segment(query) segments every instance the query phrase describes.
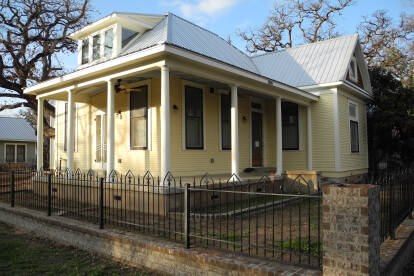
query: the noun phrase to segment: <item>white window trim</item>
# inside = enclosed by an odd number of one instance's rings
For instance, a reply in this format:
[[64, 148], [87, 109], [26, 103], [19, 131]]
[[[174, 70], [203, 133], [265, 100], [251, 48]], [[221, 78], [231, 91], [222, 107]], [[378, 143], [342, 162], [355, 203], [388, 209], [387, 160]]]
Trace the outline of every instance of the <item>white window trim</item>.
[[[25, 143], [4, 143], [4, 163], [10, 163], [8, 162], [6, 162], [6, 146], [9, 145], [13, 145], [15, 149], [14, 152], [14, 159], [15, 161], [13, 163], [27, 163], [27, 144]], [[25, 161], [23, 162], [17, 162], [17, 147], [18, 145], [22, 145], [25, 146]], [[10, 162], [11, 163], [13, 162]]]
[[[356, 84], [358, 81], [358, 76], [357, 67], [358, 69], [356, 58], [353, 56], [350, 61], [348, 68], [348, 73], [350, 80], [354, 81]], [[355, 68], [355, 77], [352, 76], [350, 72], [351, 72], [351, 66], [353, 60]]]
[[[127, 107], [128, 111], [126, 112], [127, 114], [128, 141], [127, 145], [128, 147], [127, 151], [151, 151], [152, 149], [152, 128], [151, 130], [152, 114], [153, 110], [151, 104], [151, 96], [152, 92], [151, 87], [151, 80], [145, 80], [125, 85], [129, 88], [141, 86], [148, 86], [147, 109], [147, 149], [131, 149], [131, 140], [130, 113], [130, 94], [128, 95], [127, 100]], [[118, 110], [114, 111], [118, 113]]]
[[[257, 98], [251, 97], [249, 97], [249, 116], [248, 120], [249, 124], [249, 139], [250, 155], [249, 166], [253, 168], [252, 161], [252, 116], [252, 112], [262, 113], [262, 136], [263, 134], [262, 140], [263, 146], [262, 144], [263, 150], [263, 163], [262, 167], [266, 167], [267, 165], [267, 138], [266, 140], [267, 135], [266, 120], [265, 100]], [[252, 103], [257, 103], [259, 104], [263, 107], [260, 109], [253, 108], [251, 107]]]
[[[359, 107], [358, 103], [350, 99], [348, 99], [348, 125], [349, 149], [349, 153], [354, 155], [355, 154], [360, 154], [360, 131], [359, 112]], [[351, 133], [351, 129], [350, 124], [351, 121], [357, 122], [358, 124], [358, 152], [352, 152], [351, 137], [350, 138]], [[355, 117], [351, 117], [349, 110], [351, 104], [356, 106], [356, 113]]]
[[[206, 118], [205, 99], [208, 88], [208, 87], [202, 84], [197, 83], [189, 81], [183, 80], [182, 83], [182, 150], [189, 151], [205, 151], [207, 150], [206, 143]], [[186, 146], [186, 133], [185, 112], [185, 86], [189, 86], [201, 89], [202, 89], [203, 96], [202, 94], [203, 116], [203, 148], [201, 149], [187, 149]]]
[[218, 99], [219, 113], [219, 124], [218, 122], [219, 130], [219, 151], [227, 152], [231, 152], [231, 149], [223, 149], [222, 142], [222, 122], [221, 117], [222, 119], [221, 106], [221, 94], [230, 95], [230, 92], [226, 90], [220, 89], [218, 89], [218, 95], [219, 95]]
[[[116, 42], [115, 40], [116, 36], [115, 32], [116, 30], [115, 25], [117, 24], [114, 24], [95, 32], [80, 40], [79, 39], [78, 48], [78, 69], [79, 69], [105, 61], [110, 59], [114, 57], [115, 55], [115, 48], [114, 46]], [[109, 57], [105, 57], [104, 54], [104, 44], [105, 32], [110, 29], [113, 29], [113, 46], [112, 55]], [[100, 35], [100, 57], [98, 60], [92, 61], [93, 53], [93, 37], [98, 34]], [[87, 63], [83, 64], [82, 63], [82, 41], [86, 39], [88, 39], [89, 46], [88, 61]]]

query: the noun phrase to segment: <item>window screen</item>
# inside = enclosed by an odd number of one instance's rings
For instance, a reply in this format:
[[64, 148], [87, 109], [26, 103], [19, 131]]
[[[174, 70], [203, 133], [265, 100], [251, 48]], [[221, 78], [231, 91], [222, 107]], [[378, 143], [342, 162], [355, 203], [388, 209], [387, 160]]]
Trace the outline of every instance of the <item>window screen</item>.
[[283, 150], [299, 150], [299, 139], [298, 116], [298, 105], [294, 103], [288, 102], [284, 102], [282, 105], [282, 140]]
[[187, 149], [203, 149], [203, 112], [202, 89], [189, 86], [185, 86], [185, 108], [186, 146]]
[[230, 150], [231, 148], [231, 102], [230, 95], [222, 94], [221, 95], [221, 123], [222, 145], [222, 149], [225, 150]]

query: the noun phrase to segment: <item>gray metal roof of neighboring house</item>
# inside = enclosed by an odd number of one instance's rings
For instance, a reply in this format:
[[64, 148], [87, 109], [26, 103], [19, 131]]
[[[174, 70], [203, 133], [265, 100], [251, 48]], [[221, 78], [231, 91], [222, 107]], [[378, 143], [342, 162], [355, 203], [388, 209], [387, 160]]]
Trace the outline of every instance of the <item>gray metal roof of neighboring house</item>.
[[35, 133], [35, 129], [23, 118], [13, 117], [0, 117], [0, 141], [19, 141], [32, 142], [36, 142], [37, 140]]
[[263, 76], [297, 87], [301, 87], [334, 82], [345, 80], [345, 78], [349, 63], [358, 40], [358, 35], [355, 34], [346, 36], [305, 45], [256, 56], [252, 57], [252, 59]]
[[167, 13], [164, 19], [157, 24], [153, 29], [148, 31], [134, 41], [120, 53], [120, 56], [125, 55], [162, 43], [168, 43], [203, 55], [235, 66], [255, 73], [259, 73], [254, 63], [249, 56], [244, 53], [217, 35], [201, 27], [183, 19], [171, 13]]

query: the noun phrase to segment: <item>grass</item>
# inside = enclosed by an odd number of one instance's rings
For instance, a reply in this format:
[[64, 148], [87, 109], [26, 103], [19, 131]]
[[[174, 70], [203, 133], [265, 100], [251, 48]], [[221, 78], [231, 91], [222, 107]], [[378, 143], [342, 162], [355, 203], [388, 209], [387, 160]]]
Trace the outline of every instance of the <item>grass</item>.
[[64, 246], [57, 244], [50, 240], [29, 235], [0, 222], [0, 275], [100, 275], [160, 275], [153, 272], [142, 269], [133, 268], [89, 253], [69, 246]]

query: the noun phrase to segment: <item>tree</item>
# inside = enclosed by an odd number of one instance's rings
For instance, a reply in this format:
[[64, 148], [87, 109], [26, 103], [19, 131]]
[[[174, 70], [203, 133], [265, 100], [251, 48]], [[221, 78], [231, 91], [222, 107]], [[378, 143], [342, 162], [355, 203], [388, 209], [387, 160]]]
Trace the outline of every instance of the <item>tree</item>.
[[402, 82], [394, 77], [393, 74], [384, 68], [376, 66], [369, 69], [373, 92], [373, 100], [367, 104], [367, 114], [371, 164], [376, 164], [383, 159], [384, 155], [391, 155], [396, 156], [402, 161], [406, 163], [414, 161], [414, 88], [405, 87]]
[[[5, 103], [5, 99], [11, 98], [16, 100], [12, 103], [7, 103], [0, 106], [0, 110], [17, 108], [22, 106], [30, 108], [36, 115], [37, 111], [37, 101], [35, 96], [23, 94], [23, 89], [32, 84], [45, 81], [65, 72], [57, 56], [58, 53], [76, 52], [77, 48], [76, 42], [66, 37], [70, 32], [80, 28], [89, 22], [91, 7], [88, 0], [79, 1], [73, 0], [0, 0], [0, 97]], [[54, 137], [54, 130], [46, 120], [46, 116], [54, 117], [56, 109], [46, 100], [44, 106], [44, 135], [48, 137]]]
[[389, 17], [387, 12], [382, 10], [378, 10], [368, 17], [364, 17], [362, 22], [358, 28], [361, 38], [365, 59], [369, 67], [381, 66], [392, 73], [405, 85], [410, 87], [414, 87], [414, 15], [401, 14], [398, 22], [396, 25], [393, 19]]
[[246, 42], [246, 51], [252, 53], [260, 51], [271, 52], [283, 48], [288, 48], [293, 46], [295, 36], [295, 32], [298, 32], [302, 38], [299, 42], [311, 43], [339, 36], [339, 34], [336, 30], [335, 16], [340, 15], [342, 10], [351, 5], [353, 0], [286, 0], [274, 4], [274, 8], [264, 24], [259, 29], [239, 30], [236, 34]]

